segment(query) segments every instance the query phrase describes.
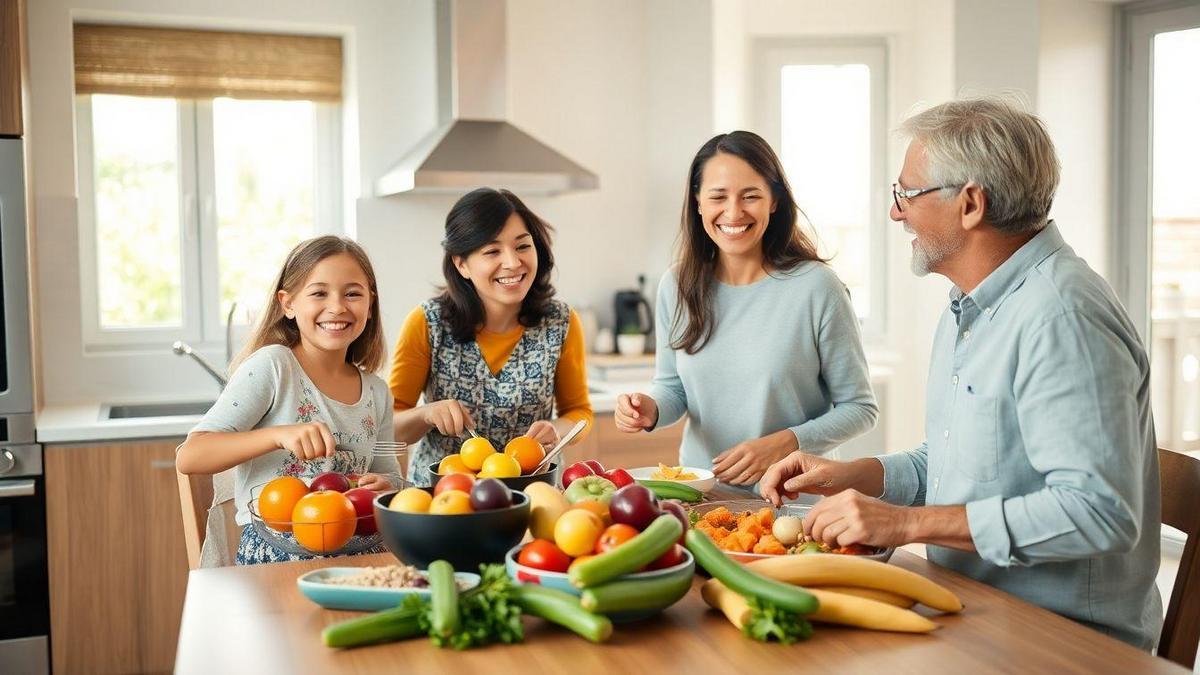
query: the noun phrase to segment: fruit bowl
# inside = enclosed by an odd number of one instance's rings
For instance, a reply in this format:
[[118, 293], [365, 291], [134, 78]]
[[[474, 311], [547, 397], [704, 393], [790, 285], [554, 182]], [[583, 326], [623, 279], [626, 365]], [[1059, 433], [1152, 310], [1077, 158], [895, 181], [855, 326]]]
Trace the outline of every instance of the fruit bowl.
[[[533, 482], [544, 482], [556, 487], [559, 485], [560, 467], [559, 463], [551, 462], [548, 469], [539, 474], [497, 478], [512, 490], [521, 491]], [[426, 479], [430, 485], [435, 485], [442, 475], [437, 473], [439, 463], [435, 462], [426, 467]]]
[[[743, 499], [745, 500], [729, 500], [708, 502], [688, 507], [689, 512], [701, 516], [719, 507], [723, 506], [735, 514], [747, 511], [755, 512], [763, 508], [771, 508], [770, 504], [761, 500]], [[785, 504], [773, 509], [776, 516], [795, 516], [801, 518], [805, 517], [812, 508], [812, 504], [800, 504]], [[731, 551], [722, 549], [724, 553], [733, 560], [743, 563], [765, 558], [779, 557], [780, 554], [774, 554]], [[885, 549], [876, 549], [878, 553], [857, 555], [855, 556], [887, 563], [895, 549], [890, 547]], [[784, 554], [788, 555], [801, 555], [799, 554]]]
[[354, 554], [379, 546], [383, 539], [379, 531], [369, 534], [355, 534], [356, 531], [370, 530], [369, 521], [374, 520], [374, 515], [370, 514], [348, 519], [343, 518], [323, 520], [319, 519], [302, 522], [273, 519], [268, 523], [259, 512], [259, 495], [266, 483], [251, 488], [251, 498], [248, 506], [252, 525], [259, 537], [277, 549], [290, 554], [305, 556], [329, 556]]
[[[392, 491], [379, 494], [373, 503], [376, 520], [384, 546], [403, 562], [424, 569], [432, 562], [440, 559], [447, 560], [458, 571], [475, 572], [480, 564], [501, 562], [506, 552], [524, 537], [530, 516], [530, 500], [523, 492], [512, 491], [512, 507], [450, 515], [394, 511], [387, 507], [396, 491]], [[421, 488], [431, 493], [433, 488]]]
[[[507, 552], [505, 559], [506, 571], [511, 578], [522, 583], [534, 583], [569, 593], [579, 597], [583, 591], [570, 583], [566, 573], [542, 570], [518, 563], [517, 558], [523, 545], [517, 545]], [[638, 572], [617, 577], [614, 581], [651, 581], [656, 582], [667, 579], [689, 579], [694, 576], [696, 567], [694, 558], [690, 551], [683, 549], [685, 560], [677, 565], [657, 570]], [[659, 607], [646, 610], [607, 613], [608, 617], [615, 622], [626, 622], [639, 620], [655, 615], [675, 603], [687, 593], [689, 587], [684, 593]]]

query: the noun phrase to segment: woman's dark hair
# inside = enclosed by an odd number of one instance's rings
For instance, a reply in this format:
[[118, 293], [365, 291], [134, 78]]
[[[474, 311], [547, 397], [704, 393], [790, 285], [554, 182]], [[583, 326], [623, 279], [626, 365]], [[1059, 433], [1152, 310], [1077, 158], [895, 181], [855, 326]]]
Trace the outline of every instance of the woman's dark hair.
[[780, 160], [766, 141], [756, 134], [744, 130], [714, 136], [699, 149], [690, 166], [681, 218], [681, 245], [676, 268], [678, 295], [673, 327], [684, 323], [683, 333], [670, 344], [672, 348], [695, 354], [703, 348], [716, 328], [713, 305], [718, 248], [705, 230], [699, 211], [699, 191], [704, 168], [710, 159], [720, 153], [736, 156], [747, 162], [769, 185], [776, 207], [770, 217], [761, 242], [767, 272], [790, 270], [800, 263], [813, 260], [822, 261], [813, 242], [797, 224], [800, 211], [787, 180]]
[[538, 268], [532, 286], [523, 301], [518, 317], [520, 324], [526, 327], [536, 326], [548, 314], [554, 291], [550, 278], [554, 265], [554, 259], [550, 248], [552, 228], [537, 216], [511, 191], [479, 188], [462, 197], [451, 209], [447, 216], [445, 226], [443, 269], [446, 284], [437, 298], [453, 338], [461, 344], [473, 340], [476, 332], [484, 322], [485, 312], [482, 302], [471, 280], [462, 277], [454, 261], [455, 257], [466, 258], [472, 253], [496, 240], [509, 217], [515, 213], [521, 218], [532, 237], [538, 261]]

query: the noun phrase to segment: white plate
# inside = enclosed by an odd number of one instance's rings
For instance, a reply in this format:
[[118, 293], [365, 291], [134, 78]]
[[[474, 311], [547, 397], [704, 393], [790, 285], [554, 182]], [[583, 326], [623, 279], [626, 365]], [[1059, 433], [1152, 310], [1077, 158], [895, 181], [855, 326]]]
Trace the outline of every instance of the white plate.
[[[695, 474], [699, 478], [692, 480], [672, 480], [671, 482], [689, 486], [703, 493], [710, 491], [716, 484], [714, 473], [710, 470], [693, 467], [683, 467], [684, 470]], [[660, 478], [653, 478], [652, 474], [660, 470], [658, 466], [651, 467], [639, 467], [628, 469], [628, 473], [636, 480], [667, 480]]]

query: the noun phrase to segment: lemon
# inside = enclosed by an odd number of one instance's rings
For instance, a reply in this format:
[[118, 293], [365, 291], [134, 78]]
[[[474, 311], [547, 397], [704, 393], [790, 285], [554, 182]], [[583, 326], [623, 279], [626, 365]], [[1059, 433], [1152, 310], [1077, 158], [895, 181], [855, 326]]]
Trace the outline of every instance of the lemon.
[[486, 438], [480, 437], [473, 437], [464, 441], [459, 454], [463, 462], [467, 468], [475, 471], [479, 471], [488, 457], [497, 453], [496, 449], [492, 445]]
[[516, 477], [521, 475], [521, 466], [515, 457], [508, 455], [495, 453], [486, 457], [482, 464], [478, 477], [483, 478], [491, 477], [498, 478]]

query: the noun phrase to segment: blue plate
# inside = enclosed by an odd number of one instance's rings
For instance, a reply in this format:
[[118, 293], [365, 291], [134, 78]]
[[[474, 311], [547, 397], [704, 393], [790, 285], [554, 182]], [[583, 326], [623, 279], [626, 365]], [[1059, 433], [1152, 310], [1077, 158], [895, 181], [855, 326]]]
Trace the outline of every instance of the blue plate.
[[[317, 604], [328, 609], [374, 611], [397, 607], [409, 594], [427, 598], [430, 592], [428, 588], [395, 588], [351, 586], [324, 583], [324, 579], [358, 574], [363, 571], [363, 567], [329, 567], [306, 573], [297, 578], [297, 586], [303, 595]], [[456, 578], [467, 583], [471, 588], [478, 584], [481, 578], [477, 574], [462, 572], [455, 572]]]

